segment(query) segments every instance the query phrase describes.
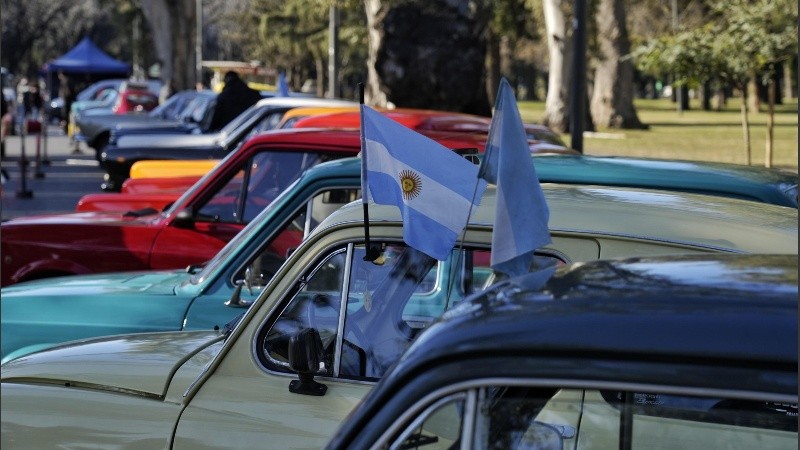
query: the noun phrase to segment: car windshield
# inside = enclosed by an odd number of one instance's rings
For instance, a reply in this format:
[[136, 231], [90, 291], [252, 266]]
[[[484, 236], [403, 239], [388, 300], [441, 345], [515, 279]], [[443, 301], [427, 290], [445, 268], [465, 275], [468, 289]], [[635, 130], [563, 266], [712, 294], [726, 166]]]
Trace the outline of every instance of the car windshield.
[[262, 106], [254, 105], [243, 112], [222, 128], [220, 131], [225, 142], [222, 146], [227, 146], [229, 142], [228, 141], [234, 137], [234, 132], [238, 129], [244, 126], [244, 124], [254, 121], [261, 115], [262, 111], [268, 108], [268, 106]]
[[178, 113], [178, 117], [184, 121], [199, 123], [203, 121], [207, 109], [210, 103], [212, 98], [204, 95], [194, 96]]
[[294, 185], [299, 183], [299, 178], [292, 183], [281, 193], [248, 224], [217, 253], [212, 259], [207, 262], [201, 270], [193, 275], [186, 283], [195, 285], [201, 283], [218, 270], [225, 262], [229, 260], [231, 255], [244, 246], [246, 242], [250, 239], [252, 234], [257, 232], [262, 228], [267, 216], [275, 215], [274, 210], [281, 207], [285, 203], [282, 198], [291, 196], [294, 190]]
[[174, 118], [178, 118], [183, 111], [191, 102], [194, 96], [189, 92], [179, 92], [170, 97], [164, 102], [155, 107], [149, 114], [153, 117]]

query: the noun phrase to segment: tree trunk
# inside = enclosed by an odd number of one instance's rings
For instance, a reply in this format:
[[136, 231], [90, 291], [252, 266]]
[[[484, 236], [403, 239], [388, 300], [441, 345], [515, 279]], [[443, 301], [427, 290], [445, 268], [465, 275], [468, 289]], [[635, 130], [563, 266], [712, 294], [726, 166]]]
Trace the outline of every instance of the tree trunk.
[[776, 83], [773, 78], [769, 80], [767, 95], [768, 104], [767, 131], [765, 153], [765, 167], [772, 167], [773, 151], [774, 111], [776, 92]]
[[380, 79], [376, 68], [379, 50], [384, 37], [384, 31], [381, 22], [385, 13], [383, 9], [382, 0], [364, 0], [365, 6], [367, 22], [368, 38], [368, 49], [367, 80], [365, 88], [365, 103], [375, 106], [382, 107], [386, 107], [388, 102], [386, 94], [382, 89]]
[[196, 80], [196, 57], [194, 53], [196, 36], [196, 5], [195, 0], [138, 0], [152, 33], [152, 37], [161, 65], [161, 79], [167, 88], [181, 90], [194, 87], [196, 82], [202, 80]]
[[600, 0], [595, 16], [598, 29], [598, 42], [601, 54], [595, 72], [593, 92], [590, 106], [593, 123], [599, 127], [630, 129], [639, 129], [646, 128], [639, 119], [633, 102], [634, 90], [633, 76], [634, 72], [631, 59], [624, 57], [630, 53], [630, 45], [625, 20], [625, 10], [622, 0]]
[[748, 107], [751, 111], [758, 112], [760, 109], [760, 98], [758, 94], [758, 83], [756, 74], [754, 73], [750, 78], [745, 86], [743, 92], [745, 92], [749, 102]]
[[196, 32], [195, 0], [172, 0], [167, 3], [175, 20], [172, 21], [173, 27], [173, 74], [172, 81], [175, 82], [171, 86], [178, 90], [188, 89], [194, 87], [196, 82], [196, 57], [195, 52]]
[[486, 88], [488, 95], [488, 99], [489, 103], [494, 105], [501, 75], [500, 46], [500, 37], [496, 35], [490, 27], [487, 30], [487, 47], [488, 49], [486, 57]]
[[173, 77], [173, 48], [172, 21], [170, 12], [167, 4], [165, 0], [139, 0], [143, 14], [150, 27], [152, 34], [152, 38], [158, 58], [160, 62], [160, 75], [161, 79], [167, 85]]
[[784, 79], [783, 88], [783, 97], [788, 100], [794, 98], [794, 90], [792, 85], [793, 81], [791, 71], [791, 66], [788, 62], [783, 64], [783, 75]]
[[389, 102], [400, 107], [442, 109], [491, 116], [491, 110], [487, 95], [485, 82], [486, 32], [491, 11], [489, 0], [472, 0], [468, 2], [451, 0], [408, 0], [401, 2], [374, 0], [364, 0], [369, 28], [369, 51], [367, 103], [382, 106]]
[[705, 80], [702, 84], [702, 109], [705, 111], [711, 111], [711, 99], [713, 95], [713, 92], [711, 80]]
[[[325, 97], [325, 61], [320, 57], [315, 56], [314, 61], [315, 61], [316, 77], [316, 96], [320, 98]], [[331, 92], [330, 98], [335, 98], [335, 94]]]
[[742, 123], [746, 157], [746, 165], [751, 165], [751, 153], [750, 136], [748, 112], [748, 105], [747, 84], [745, 83], [742, 87], [741, 112]]
[[568, 27], [567, 18], [563, 10], [566, 0], [543, 0], [543, 7], [549, 57], [549, 67], [548, 86], [545, 103], [545, 109], [542, 123], [557, 132], [563, 133], [569, 131], [569, 113], [567, 101], [571, 57], [572, 53], [572, 36], [567, 34]]

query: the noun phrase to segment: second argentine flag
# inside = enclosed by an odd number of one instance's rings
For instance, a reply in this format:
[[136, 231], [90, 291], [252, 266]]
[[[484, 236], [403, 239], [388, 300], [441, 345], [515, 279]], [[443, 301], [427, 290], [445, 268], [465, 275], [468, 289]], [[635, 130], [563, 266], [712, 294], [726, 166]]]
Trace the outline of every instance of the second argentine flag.
[[404, 242], [438, 260], [444, 260], [449, 256], [459, 235], [466, 225], [472, 206], [478, 204], [486, 185], [484, 180], [477, 178], [478, 167], [440, 144], [386, 117], [367, 106], [362, 105], [362, 188], [364, 199], [380, 204], [399, 206], [402, 215]]

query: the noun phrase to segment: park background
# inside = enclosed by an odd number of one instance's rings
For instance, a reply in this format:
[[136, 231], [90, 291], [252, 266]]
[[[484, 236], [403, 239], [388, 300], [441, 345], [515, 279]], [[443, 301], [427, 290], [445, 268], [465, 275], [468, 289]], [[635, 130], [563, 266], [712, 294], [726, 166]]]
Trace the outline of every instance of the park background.
[[[86, 37], [120, 60], [131, 62], [134, 76], [158, 77], [171, 89], [193, 88], [198, 80], [207, 84], [214, 61], [238, 61], [250, 66], [255, 81], [273, 82], [280, 71], [286, 74], [292, 88], [322, 96], [354, 98], [357, 83], [365, 82], [367, 104], [452, 110], [489, 115], [500, 77], [506, 77], [516, 89], [524, 120], [546, 124], [572, 143], [579, 136], [584, 153], [719, 161], [797, 169], [797, 3], [786, 0], [172, 0], [78, 0], [70, 2], [0, 0], [2, 25], [0, 63], [14, 75], [13, 80], [39, 78], [47, 64]], [[774, 117], [770, 158], [766, 156], [769, 117]], [[580, 122], [574, 119], [575, 104], [587, 113]], [[88, 74], [69, 74], [78, 81], [91, 82]], [[767, 113], [774, 101], [774, 116]]]

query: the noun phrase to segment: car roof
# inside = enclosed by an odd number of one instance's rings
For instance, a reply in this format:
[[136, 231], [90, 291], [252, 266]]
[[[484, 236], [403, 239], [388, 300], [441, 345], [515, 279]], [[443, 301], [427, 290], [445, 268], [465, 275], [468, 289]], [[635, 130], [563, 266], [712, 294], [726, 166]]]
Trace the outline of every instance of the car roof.
[[679, 386], [675, 393], [714, 396], [721, 391], [759, 399], [797, 397], [797, 255], [748, 255], [712, 254], [593, 261], [539, 271], [504, 281], [468, 298], [444, 314], [418, 336], [397, 363], [355, 409], [326, 448], [362, 448], [383, 432], [372, 421], [385, 424], [394, 421], [414, 403], [422, 400], [435, 401], [434, 391], [441, 395], [472, 386], [513, 385], [515, 379], [547, 386], [612, 389], [656, 389], [668, 393], [671, 386]]
[[672, 357], [698, 361], [713, 359], [793, 364], [797, 363], [798, 260], [796, 255], [749, 255], [710, 254], [662, 256], [590, 261], [564, 266], [548, 273], [533, 273], [509, 279], [467, 299], [459, 306], [447, 312], [424, 340], [412, 346], [405, 364], [424, 364], [424, 360], [457, 357], [457, 352], [518, 351], [531, 350], [640, 355], [664, 359]]
[[285, 113], [278, 128], [282, 128], [284, 123], [291, 119], [303, 118], [311, 116], [326, 115], [340, 112], [353, 111], [358, 111], [358, 105], [346, 105], [344, 106], [314, 106], [293, 108]]
[[309, 97], [270, 97], [268, 98], [263, 98], [256, 103], [256, 106], [263, 106], [267, 105], [285, 107], [304, 107], [330, 105], [333, 106], [357, 106], [358, 102], [340, 99], [332, 99]]
[[[543, 183], [542, 187], [549, 207], [550, 214], [549, 227], [551, 232], [574, 233], [652, 240], [701, 247], [716, 251], [786, 253], [797, 252], [798, 240], [797, 231], [798, 213], [796, 209], [742, 200], [680, 192], [588, 185], [564, 185]], [[496, 186], [490, 185], [470, 217], [470, 225], [491, 228], [493, 224], [496, 199]], [[344, 206], [322, 222], [313, 233], [318, 233], [329, 227], [341, 224], [363, 222], [363, 210], [359, 201]], [[370, 223], [388, 222], [398, 223], [402, 220], [398, 207], [369, 203]]]
[[714, 194], [746, 199], [753, 199], [784, 206], [797, 207], [796, 189], [797, 185], [797, 174], [775, 169], [716, 162], [606, 156], [576, 155], [541, 155], [534, 159], [538, 176], [542, 180], [551, 182], [612, 185], [679, 190], [689, 192]]
[[[432, 130], [457, 131], [460, 125], [462, 131], [472, 132], [476, 131], [487, 132], [491, 122], [490, 118], [468, 114], [446, 111], [406, 108], [386, 109], [378, 108], [377, 110], [386, 116], [407, 127], [417, 130], [425, 129]], [[297, 121], [293, 126], [298, 128], [305, 127], [331, 126], [349, 128], [358, 128], [360, 124], [360, 111], [347, 111], [335, 112], [307, 117]]]

